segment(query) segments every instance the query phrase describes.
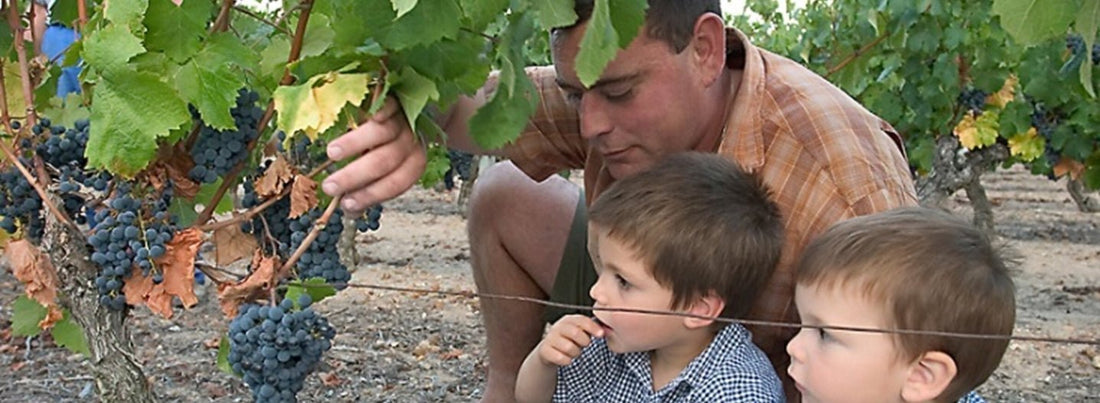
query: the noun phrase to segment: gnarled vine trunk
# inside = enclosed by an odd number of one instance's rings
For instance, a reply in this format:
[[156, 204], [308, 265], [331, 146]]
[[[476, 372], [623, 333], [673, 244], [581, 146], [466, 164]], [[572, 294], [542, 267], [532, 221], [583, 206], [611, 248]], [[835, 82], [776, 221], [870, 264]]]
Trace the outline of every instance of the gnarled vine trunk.
[[[70, 311], [71, 315], [83, 328], [91, 356], [91, 370], [97, 385], [99, 399], [104, 402], [155, 402], [155, 397], [134, 352], [132, 336], [126, 325], [127, 312], [113, 311], [99, 304], [98, 292], [93, 281], [99, 269], [90, 261], [84, 234], [58, 221], [50, 212], [46, 210], [46, 227], [41, 246], [57, 270], [59, 280], [58, 293], [61, 304]], [[55, 198], [55, 205], [63, 205], [60, 200]]]
[[991, 235], [994, 231], [994, 218], [991, 204], [981, 183], [981, 176], [986, 172], [994, 169], [997, 164], [1009, 157], [1008, 148], [1001, 144], [996, 144], [977, 150], [966, 150], [960, 147], [958, 139], [953, 136], [941, 136], [937, 141], [933, 162], [933, 168], [930, 174], [917, 180], [917, 194], [922, 205], [933, 207], [942, 207], [944, 201], [958, 190], [965, 190], [974, 210], [973, 224]]
[[1067, 190], [1073, 200], [1081, 212], [1095, 213], [1100, 211], [1100, 199], [1094, 194], [1090, 196], [1086, 187], [1080, 178], [1067, 178]]

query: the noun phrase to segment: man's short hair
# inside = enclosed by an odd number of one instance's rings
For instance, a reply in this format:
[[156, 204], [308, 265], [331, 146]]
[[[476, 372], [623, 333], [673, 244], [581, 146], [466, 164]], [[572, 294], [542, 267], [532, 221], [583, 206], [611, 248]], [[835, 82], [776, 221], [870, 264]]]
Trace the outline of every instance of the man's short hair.
[[613, 238], [630, 246], [658, 282], [673, 291], [672, 309], [682, 308], [692, 301], [713, 292], [726, 301], [722, 317], [739, 318], [745, 316], [774, 271], [781, 253], [783, 229], [779, 210], [760, 178], [743, 170], [735, 164], [717, 155], [692, 152], [668, 156], [648, 170], [617, 181], [594, 202], [589, 212], [590, 222]]
[[[646, 12], [646, 33], [651, 37], [666, 42], [677, 53], [681, 52], [690, 43], [697, 18], [706, 13], [712, 13], [722, 16], [720, 0], [648, 0], [648, 8]], [[569, 29], [589, 20], [592, 14], [594, 6], [594, 0], [575, 0], [574, 9], [578, 16], [577, 22], [573, 25], [562, 29]]]
[[[985, 233], [944, 211], [924, 208], [903, 208], [847, 220], [835, 225], [808, 245], [797, 269], [797, 283], [801, 286], [831, 289], [838, 286], [859, 293], [870, 302], [885, 307], [889, 328], [991, 335], [1012, 335], [1015, 318], [1014, 286], [1002, 247], [995, 247]], [[895, 334], [894, 340], [902, 360], [912, 360], [929, 351], [940, 351], [952, 356], [959, 372], [937, 400], [953, 402], [986, 380], [998, 366], [1009, 341], [925, 335]]]

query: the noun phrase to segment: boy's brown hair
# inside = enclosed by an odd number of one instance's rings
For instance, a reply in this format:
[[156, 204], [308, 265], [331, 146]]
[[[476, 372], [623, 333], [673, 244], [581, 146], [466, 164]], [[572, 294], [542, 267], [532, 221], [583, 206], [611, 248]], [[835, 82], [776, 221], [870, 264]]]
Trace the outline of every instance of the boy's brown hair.
[[[797, 285], [818, 288], [844, 287], [858, 290], [868, 301], [885, 306], [889, 328], [992, 335], [1012, 335], [1015, 318], [1014, 287], [1002, 248], [993, 246], [986, 234], [946, 212], [924, 208], [903, 208], [847, 220], [832, 227], [808, 245], [797, 269]], [[944, 402], [953, 402], [985, 381], [998, 366], [1009, 341], [924, 335], [896, 334], [894, 340], [903, 359], [913, 360], [930, 351], [941, 351], [954, 358], [958, 374], [936, 400]]]
[[589, 221], [616, 239], [627, 244], [636, 252], [658, 282], [672, 291], [672, 309], [684, 308], [689, 302], [713, 292], [726, 301], [722, 317], [740, 318], [745, 315], [774, 271], [780, 255], [783, 234], [779, 209], [760, 179], [717, 155], [691, 152], [667, 157], [647, 170], [616, 182], [595, 201], [589, 211]]

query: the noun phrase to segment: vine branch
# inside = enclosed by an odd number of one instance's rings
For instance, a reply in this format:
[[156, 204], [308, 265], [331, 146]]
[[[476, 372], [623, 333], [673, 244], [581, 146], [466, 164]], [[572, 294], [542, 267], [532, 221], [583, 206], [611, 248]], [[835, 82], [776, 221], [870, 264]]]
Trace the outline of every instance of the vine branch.
[[828, 70], [824, 76], [827, 78], [838, 71], [842, 69], [873, 48], [882, 42], [890, 36], [890, 32], [885, 32], [869, 43], [866, 44], [851, 54], [836, 65], [828, 69]]
[[276, 23], [275, 21], [272, 21], [244, 7], [238, 5], [234, 5], [233, 10], [240, 12], [276, 29], [277, 30], [287, 35], [293, 34], [285, 27]]
[[229, 12], [234, 6], [235, 0], [223, 0], [219, 13], [214, 23], [210, 28], [209, 33], [224, 32], [229, 29]]
[[[213, 231], [250, 219], [265, 210], [273, 204], [290, 193], [292, 187], [285, 187], [282, 191], [275, 196], [270, 197], [260, 204], [243, 213], [226, 220], [203, 225], [196, 227], [202, 232]], [[307, 174], [308, 177], [314, 177], [336, 161], [328, 160]]]
[[[14, 44], [18, 59], [21, 77], [21, 83], [23, 95], [26, 103], [27, 113], [27, 118], [25, 123], [29, 126], [33, 126], [37, 119], [36, 113], [34, 109], [34, 104], [33, 87], [30, 78], [27, 56], [25, 46], [21, 40], [16, 40]], [[19, 20], [18, 11], [15, 6], [14, 1], [7, 2], [8, 19], [8, 23], [15, 38], [22, 38], [24, 29]]]

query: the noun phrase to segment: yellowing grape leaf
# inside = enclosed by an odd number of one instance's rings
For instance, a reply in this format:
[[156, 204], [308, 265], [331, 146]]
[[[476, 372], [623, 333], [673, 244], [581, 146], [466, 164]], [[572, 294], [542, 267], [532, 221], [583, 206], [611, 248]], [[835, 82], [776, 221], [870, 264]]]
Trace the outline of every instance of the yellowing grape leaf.
[[305, 175], [297, 175], [294, 180], [291, 192], [291, 202], [289, 218], [297, 218], [311, 209], [317, 206], [318, 200], [316, 193], [317, 183]]
[[281, 86], [275, 90], [273, 97], [275, 109], [278, 113], [278, 127], [290, 135], [302, 130], [312, 140], [316, 140], [317, 136], [334, 125], [342, 108], [348, 103], [356, 105], [362, 101], [368, 91], [369, 74], [346, 74], [334, 72], [313, 76], [305, 83], [293, 86]]
[[165, 318], [171, 318], [173, 314], [172, 305], [173, 297], [179, 297], [185, 308], [189, 308], [199, 302], [193, 291], [194, 279], [194, 260], [202, 241], [202, 232], [194, 228], [188, 228], [175, 234], [166, 245], [166, 254], [155, 261], [157, 269], [161, 271], [164, 280], [159, 284], [154, 284], [152, 276], [145, 277], [139, 268], [135, 266], [130, 277], [125, 282], [123, 289], [128, 304], [135, 305], [145, 304], [149, 309]]
[[239, 225], [231, 225], [214, 231], [213, 237], [215, 248], [215, 261], [220, 266], [225, 266], [244, 258], [251, 256], [258, 248], [257, 242], [254, 235], [243, 233]]
[[278, 261], [276, 257], [267, 257], [262, 255], [261, 251], [257, 250], [253, 257], [251, 274], [243, 280], [237, 284], [222, 283], [218, 285], [219, 302], [224, 314], [231, 319], [237, 315], [239, 306], [243, 303], [251, 300], [269, 290], [276, 282], [276, 273]]
[[274, 160], [261, 177], [255, 182], [255, 190], [258, 196], [262, 198], [268, 198], [276, 195], [282, 192], [283, 188], [293, 180], [294, 176], [293, 170], [288, 162], [281, 156]]
[[1016, 87], [1018, 83], [1018, 78], [1013, 74], [1008, 77], [1000, 90], [988, 96], [986, 100], [988, 104], [994, 105], [998, 108], [1002, 109], [1010, 102], [1014, 100]]
[[39, 249], [26, 240], [18, 240], [8, 244], [5, 251], [13, 271], [14, 276], [24, 284], [26, 295], [48, 309], [47, 315], [39, 323], [39, 328], [45, 329], [62, 319], [63, 315], [56, 301], [58, 280], [57, 274], [48, 257]]
[[998, 135], [998, 114], [993, 111], [988, 111], [976, 118], [972, 112], [968, 112], [966, 116], [957, 124], [953, 132], [959, 139], [961, 144], [969, 150], [979, 149], [995, 143]]
[[1043, 154], [1045, 147], [1045, 139], [1038, 136], [1036, 128], [1032, 127], [1026, 133], [1022, 133], [1012, 136], [1008, 141], [1011, 155], [1018, 157], [1023, 161], [1028, 162], [1032, 161], [1039, 157]]

